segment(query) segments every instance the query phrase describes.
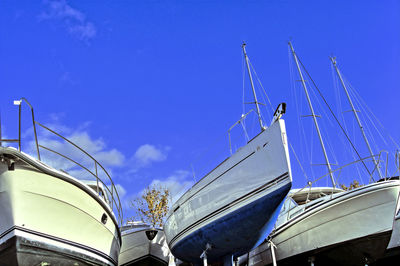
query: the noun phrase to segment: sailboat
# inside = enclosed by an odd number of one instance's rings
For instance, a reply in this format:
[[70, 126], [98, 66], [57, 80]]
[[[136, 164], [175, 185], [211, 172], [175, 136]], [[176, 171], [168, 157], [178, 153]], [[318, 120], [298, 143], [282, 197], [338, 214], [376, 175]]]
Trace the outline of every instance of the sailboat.
[[[392, 247], [395, 252], [399, 245], [398, 231], [393, 230], [398, 218], [400, 182], [397, 178], [384, 178], [379, 168], [379, 160], [375, 159], [362, 126], [334, 58], [330, 58], [345, 91], [371, 156], [361, 158], [357, 161], [332, 170], [324, 147], [322, 139], [300, 67], [297, 56], [291, 43], [289, 44], [309, 105], [320, 140], [321, 146], [325, 156], [328, 173], [324, 176], [330, 176], [332, 183], [332, 187], [312, 187], [311, 184], [301, 189], [292, 190], [287, 197], [274, 229], [270, 236], [259, 246], [240, 259], [240, 265], [322, 265], [366, 265], [380, 261], [386, 261], [381, 265], [388, 265], [393, 262], [389, 256], [387, 251], [389, 240], [393, 243]], [[337, 188], [334, 177], [334, 173], [356, 163], [365, 164], [372, 160], [374, 168], [381, 178], [378, 182], [373, 183], [347, 191]]]
[[[0, 139], [0, 261], [2, 265], [112, 265], [117, 266], [121, 242], [121, 237], [119, 229], [122, 219], [122, 210], [117, 191], [109, 175], [102, 165], [84, 150], [71, 141], [45, 126], [35, 120], [32, 105], [25, 98], [14, 102], [19, 107], [19, 137], [15, 139]], [[86, 157], [78, 162], [69, 157], [39, 143], [36, 131], [36, 126], [40, 127], [49, 134], [54, 134], [79, 151]], [[34, 144], [36, 148], [37, 158], [22, 151], [21, 126], [21, 107], [25, 102], [31, 109], [34, 134]], [[80, 180], [63, 170], [58, 170], [42, 161], [41, 153], [44, 149], [65, 159], [69, 162], [79, 167], [87, 174], [93, 176], [92, 180]], [[90, 160], [96, 170], [90, 170], [81, 164], [86, 160]], [[13, 142], [17, 144], [18, 148], [2, 145]]]
[[213, 169], [200, 180], [179, 199], [175, 202], [167, 216], [164, 226], [165, 233], [168, 245], [173, 255], [178, 259], [198, 265], [206, 263], [222, 262], [226, 265], [232, 265], [232, 258], [247, 252], [259, 244], [271, 231], [279, 213], [283, 201], [290, 189], [292, 183], [285, 124], [281, 117], [285, 110], [285, 105], [281, 104], [276, 111], [271, 125], [267, 129], [263, 124], [253, 83], [246, 51], [243, 43], [242, 48], [248, 71], [261, 130], [256, 136]]

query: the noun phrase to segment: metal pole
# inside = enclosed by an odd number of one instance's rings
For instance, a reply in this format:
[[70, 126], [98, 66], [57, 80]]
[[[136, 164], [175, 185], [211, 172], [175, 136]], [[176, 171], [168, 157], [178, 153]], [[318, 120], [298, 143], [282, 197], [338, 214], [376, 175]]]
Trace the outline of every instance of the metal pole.
[[[97, 192], [97, 195], [99, 195], [99, 179], [98, 175], [97, 162], [95, 161], [94, 160], [95, 166], [96, 182], [97, 184], [96, 188]], [[105, 195], [104, 194], [104, 199], [106, 199]], [[104, 192], [105, 194], [105, 191]]]
[[384, 179], [386, 180], [387, 178], [388, 164], [388, 152], [387, 155], [386, 160], [385, 175]]
[[33, 127], [36, 146], [38, 158], [39, 161], [41, 159], [40, 156], [38, 140], [37, 135], [36, 126], [36, 122], [34, 118], [34, 111], [32, 106], [26, 98], [22, 97], [19, 101], [19, 149], [21, 152], [21, 109], [22, 101], [25, 101], [28, 106], [29, 106], [31, 110]]
[[247, 54], [245, 49], [246, 43], [243, 43], [242, 46], [243, 52], [245, 57], [246, 63], [247, 68], [251, 85], [254, 98], [255, 103], [258, 116], [261, 129], [261, 131], [265, 130], [265, 128], [262, 123], [261, 115], [257, 99], [255, 90], [251, 73], [249, 65], [249, 62]]
[[230, 155], [232, 155], [232, 150], [231, 141], [230, 130], [228, 133], [229, 141]]
[[208, 265], [207, 262], [207, 251], [211, 249], [211, 245], [208, 243], [207, 242], [206, 247], [205, 249], [200, 256], [201, 259], [203, 259], [203, 266], [207, 266]]
[[368, 148], [370, 154], [374, 163], [375, 164], [379, 174], [380, 178], [383, 178], [380, 170], [380, 166], [378, 160], [377, 162], [375, 158], [369, 143], [363, 127], [359, 118], [357, 112], [354, 107], [353, 103], [349, 94], [346, 86], [343, 80], [340, 72], [336, 64], [336, 62], [335, 58], [331, 57], [330, 58], [330, 59], [334, 67], [343, 87], [346, 94], [348, 100], [351, 106], [353, 112], [358, 124], [362, 134], [365, 142]]
[[271, 251], [271, 255], [273, 264], [273, 266], [277, 266], [276, 258], [275, 253], [275, 247], [276, 247], [270, 239], [269, 242]]
[[207, 266], [208, 265], [207, 260], [207, 253], [206, 255], [207, 250], [208, 249], [204, 250], [202, 254], [200, 256], [201, 259], [203, 259], [203, 266]]
[[19, 151], [21, 151], [21, 102], [19, 105], [19, 129], [18, 133], [19, 131], [18, 144], [19, 142], [18, 146], [19, 144], [18, 148], [19, 146]]
[[33, 124], [34, 134], [36, 146], [38, 158], [39, 162], [41, 159], [39, 149], [38, 139], [37, 137], [36, 126], [34, 118], [34, 112], [32, 107], [31, 106], [32, 118]]
[[298, 61], [297, 56], [295, 52], [291, 43], [292, 42], [288, 42], [290, 47], [299, 73], [300, 79], [302, 83], [308, 102], [310, 110], [312, 114], [313, 119], [319, 138], [320, 142], [323, 152], [326, 163], [332, 183], [333, 187], [336, 187], [336, 184], [334, 180], [334, 176], [333, 176], [331, 167], [325, 148], [319, 128], [315, 113], [314, 112], [313, 108], [308, 92], [300, 67]]
[[310, 261], [310, 266], [314, 266], [315, 258], [314, 256], [310, 257], [308, 259], [309, 263]]

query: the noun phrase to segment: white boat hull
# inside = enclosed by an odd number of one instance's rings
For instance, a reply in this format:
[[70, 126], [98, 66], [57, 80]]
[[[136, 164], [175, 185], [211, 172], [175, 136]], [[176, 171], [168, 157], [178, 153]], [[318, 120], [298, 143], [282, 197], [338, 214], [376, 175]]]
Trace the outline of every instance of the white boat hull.
[[[291, 265], [295, 262], [299, 265], [309, 265], [309, 259], [313, 257], [323, 265], [335, 264], [344, 265], [360, 265], [383, 257], [392, 231], [393, 219], [399, 193], [400, 181], [385, 181], [368, 185], [352, 191], [341, 193], [326, 201], [316, 204], [277, 228], [275, 232], [271, 235], [271, 239], [275, 246], [275, 256], [279, 265]], [[267, 265], [272, 264], [271, 250], [268, 241], [264, 243], [249, 253], [248, 265]]]
[[196, 184], [173, 205], [164, 226], [168, 244], [174, 256], [184, 261], [200, 263], [200, 256], [208, 244], [212, 248], [206, 252], [209, 263], [222, 257], [242, 254], [257, 245], [259, 240], [268, 235], [274, 224], [282, 202], [291, 187], [291, 176], [284, 120], [278, 120], [208, 174]]
[[[73, 265], [77, 263], [81, 265], [117, 265], [118, 254], [120, 248], [119, 231], [111, 212], [97, 199], [96, 193], [91, 191], [91, 189], [78, 181], [68, 177], [64, 179], [43, 173], [24, 163], [20, 164], [16, 161], [14, 170], [10, 170], [5, 162], [0, 162], [0, 261], [10, 265], [39, 265], [44, 262], [53, 265]], [[101, 219], [107, 216], [107, 220], [104, 225]]]
[[140, 230], [131, 232], [122, 232], [122, 244], [120, 253], [119, 258], [119, 266], [134, 266], [132, 265], [140, 266], [138, 265], [145, 266], [145, 265], [152, 266], [159, 266], [168, 265], [170, 252], [166, 243], [164, 232], [160, 230], [156, 230], [158, 231], [156, 236], [153, 240], [149, 240], [146, 235], [146, 231], [150, 229], [150, 228]]
[[390, 257], [395, 256], [399, 256], [400, 252], [400, 194], [399, 194], [397, 202], [397, 206], [395, 211], [395, 215], [393, 221], [393, 227], [389, 243], [387, 247], [387, 256]]

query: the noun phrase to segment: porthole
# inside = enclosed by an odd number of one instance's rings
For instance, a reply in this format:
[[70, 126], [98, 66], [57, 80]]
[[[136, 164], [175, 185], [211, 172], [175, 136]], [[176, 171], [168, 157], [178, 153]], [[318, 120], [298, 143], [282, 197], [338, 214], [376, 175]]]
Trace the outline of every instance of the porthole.
[[108, 218], [106, 214], [104, 213], [101, 218], [101, 222], [104, 224], [106, 224]]

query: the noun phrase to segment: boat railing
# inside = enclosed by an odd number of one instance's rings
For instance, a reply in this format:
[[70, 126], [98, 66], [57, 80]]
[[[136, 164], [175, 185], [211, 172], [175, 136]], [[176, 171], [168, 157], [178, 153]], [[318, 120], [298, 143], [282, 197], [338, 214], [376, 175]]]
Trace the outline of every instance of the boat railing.
[[233, 154], [232, 145], [231, 134], [232, 128], [233, 130], [236, 126], [241, 125], [245, 136], [248, 143], [249, 139], [249, 138], [244, 122], [246, 118], [250, 113], [255, 112], [254, 108], [253, 110], [252, 108], [250, 111], [245, 114], [242, 114], [241, 118], [229, 128], [228, 133], [229, 144], [230, 154], [231, 155]]
[[[18, 149], [20, 152], [22, 147], [21, 138], [21, 124], [22, 102], [25, 102], [30, 108], [31, 112], [37, 158], [41, 162], [40, 148], [53, 153], [73, 163], [87, 172], [96, 179], [96, 192], [99, 197], [103, 197], [113, 212], [118, 214], [117, 220], [120, 226], [123, 224], [123, 215], [122, 206], [117, 189], [109, 174], [106, 170], [95, 158], [82, 148], [70, 140], [58, 133], [35, 120], [33, 108], [32, 106], [26, 98], [22, 98], [19, 100], [14, 102], [14, 104], [19, 106], [19, 116], [18, 135], [18, 139], [1, 139], [0, 142], [11, 142], [18, 143]], [[84, 154], [93, 163], [94, 171], [69, 157], [46, 146], [39, 144], [36, 125], [37, 126], [55, 135], [68, 143]], [[105, 189], [107, 193], [112, 199], [107, 199], [105, 195], [101, 195], [101, 188]], [[100, 176], [105, 174], [105, 180]], [[108, 181], [110, 185], [107, 185]]]
[[[305, 201], [303, 211], [307, 209], [310, 205], [314, 205], [313, 200], [309, 200], [310, 195], [312, 186], [324, 178], [328, 177], [332, 173], [340, 173], [336, 176], [340, 177], [343, 172], [351, 166], [362, 162], [365, 166], [364, 162], [373, 158], [374, 158], [379, 162], [381, 157], [383, 153], [386, 153], [385, 172], [387, 178], [388, 168], [388, 162], [389, 160], [388, 151], [383, 150], [376, 154], [371, 156], [365, 157], [360, 159], [343, 165], [317, 178], [313, 181], [309, 181], [305, 186], [299, 189], [289, 197], [293, 197], [301, 193], [305, 193], [305, 190], [309, 190], [307, 195], [307, 199]], [[373, 174], [377, 171], [377, 166], [375, 163], [372, 171], [368, 171], [369, 175], [369, 179], [368, 183], [375, 182], [373, 178]], [[337, 191], [338, 188], [332, 186], [330, 193], [325, 193], [327, 197], [329, 195], [331, 199]], [[291, 216], [291, 211], [295, 208], [290, 208], [287, 213], [288, 220]], [[400, 160], [400, 156], [398, 159], [396, 156], [395, 162], [398, 163], [397, 160]], [[398, 157], [400, 154], [396, 153]], [[396, 170], [399, 171], [398, 166]]]

